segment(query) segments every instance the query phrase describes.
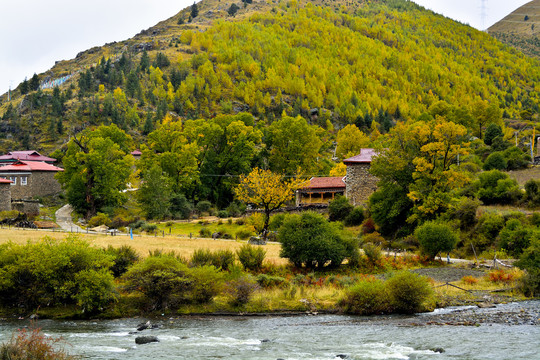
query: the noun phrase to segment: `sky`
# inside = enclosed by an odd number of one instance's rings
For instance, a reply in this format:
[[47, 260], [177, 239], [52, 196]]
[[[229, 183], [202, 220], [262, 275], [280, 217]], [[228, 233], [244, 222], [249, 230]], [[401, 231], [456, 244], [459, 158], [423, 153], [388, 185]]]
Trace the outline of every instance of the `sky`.
[[[109, 42], [120, 41], [130, 38], [142, 30], [146, 29], [174, 15], [184, 8], [193, 4], [191, 0], [20, 0], [0, 0], [0, 94], [7, 92], [10, 87], [14, 89], [26, 78], [30, 79], [34, 73], [41, 73], [51, 68], [56, 61], [72, 59], [80, 52], [95, 46], [101, 46]], [[482, 11], [482, 0], [413, 0], [419, 4], [436, 12], [483, 30]], [[486, 28], [530, 0], [485, 0], [487, 10], [484, 24]]]

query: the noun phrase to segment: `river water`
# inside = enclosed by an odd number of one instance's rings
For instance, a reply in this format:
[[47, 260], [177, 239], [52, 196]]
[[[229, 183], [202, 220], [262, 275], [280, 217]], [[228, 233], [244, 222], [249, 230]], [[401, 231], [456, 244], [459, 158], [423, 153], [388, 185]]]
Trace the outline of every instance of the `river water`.
[[[440, 316], [440, 312], [412, 316], [362, 317], [330, 315], [283, 317], [187, 317], [152, 319], [153, 323], [159, 324], [160, 328], [146, 330], [133, 334], [138, 324], [148, 319], [130, 319], [87, 321], [66, 321], [38, 320], [37, 325], [45, 334], [56, 337], [62, 337], [66, 343], [65, 347], [68, 352], [90, 359], [263, 359], [304, 359], [321, 360], [346, 358], [351, 359], [438, 359], [540, 360], [540, 325], [509, 325], [502, 323], [484, 323], [477, 326], [419, 325], [412, 324], [428, 323]], [[28, 320], [8, 321], [3, 319], [0, 323], [0, 342], [7, 341], [15, 329], [29, 325]], [[158, 336], [159, 342], [142, 345], [135, 345], [135, 338], [142, 335]], [[518, 310], [520, 304], [499, 305], [498, 311]], [[527, 304], [538, 309], [540, 302], [536, 301]], [[436, 347], [444, 349], [443, 353], [435, 352]]]

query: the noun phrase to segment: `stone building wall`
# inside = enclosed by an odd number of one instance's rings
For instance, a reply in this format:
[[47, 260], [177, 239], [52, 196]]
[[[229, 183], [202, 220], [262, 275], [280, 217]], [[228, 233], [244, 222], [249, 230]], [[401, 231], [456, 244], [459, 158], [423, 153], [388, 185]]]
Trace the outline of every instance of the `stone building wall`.
[[[57, 194], [61, 192], [61, 187], [57, 180], [53, 176], [57, 173], [53, 171], [34, 171], [27, 174], [21, 174], [13, 175], [5, 173], [1, 175], [7, 178], [14, 177], [16, 178], [16, 184], [11, 186], [11, 197], [14, 199], [30, 199], [39, 196], [45, 196]], [[27, 177], [27, 185], [22, 185], [22, 177]]]
[[8, 183], [0, 183], [0, 211], [9, 211], [12, 209], [11, 206], [11, 185]]
[[372, 175], [369, 171], [370, 167], [370, 163], [359, 163], [353, 165], [351, 164], [347, 165], [346, 180], [346, 189], [345, 196], [355, 206], [366, 204], [370, 195], [377, 189], [378, 178]]

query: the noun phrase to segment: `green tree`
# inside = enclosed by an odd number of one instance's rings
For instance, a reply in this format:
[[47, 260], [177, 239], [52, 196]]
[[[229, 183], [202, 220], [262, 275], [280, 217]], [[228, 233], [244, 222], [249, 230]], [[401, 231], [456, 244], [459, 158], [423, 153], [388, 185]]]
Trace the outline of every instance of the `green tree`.
[[227, 11], [230, 16], [234, 16], [240, 8], [234, 3], [232, 3], [228, 9]]
[[354, 207], [345, 196], [339, 196], [329, 203], [328, 207], [329, 221], [344, 221], [347, 217], [352, 211]]
[[25, 79], [22, 83], [21, 83], [19, 88], [22, 96], [28, 93], [29, 89], [29, 84], [26, 78]]
[[507, 162], [502, 152], [494, 152], [489, 155], [484, 163], [483, 168], [483, 169], [487, 171], [492, 170], [506, 170], [507, 166]]
[[195, 1], [191, 7], [191, 11], [190, 12], [191, 18], [196, 18], [198, 16], [199, 12], [197, 4], [196, 5]]
[[494, 123], [491, 123], [487, 128], [484, 137], [484, 143], [489, 146], [492, 145], [493, 140], [498, 137], [503, 137], [504, 135], [500, 126]]
[[62, 159], [64, 171], [57, 174], [57, 178], [66, 192], [67, 198], [76, 211], [84, 215], [89, 219], [105, 206], [118, 206], [126, 200], [126, 195], [121, 191], [126, 189], [134, 159], [129, 153], [128, 147], [132, 138], [113, 124], [83, 131], [78, 137], [74, 136], [68, 144], [66, 152]]
[[30, 80], [29, 85], [29, 90], [31, 91], [35, 91], [39, 89], [40, 85], [40, 81], [39, 77], [35, 72], [34, 74]]
[[140, 188], [137, 192], [137, 198], [141, 207], [146, 214], [147, 218], [152, 219], [162, 219], [168, 215], [170, 205], [171, 189], [167, 177], [163, 176], [161, 167], [157, 164], [153, 164], [151, 168], [145, 171], [143, 175], [143, 179]]
[[150, 65], [150, 59], [148, 54], [146, 50], [144, 50], [141, 57], [140, 62], [140, 67], [143, 72], [149, 69]]
[[453, 250], [458, 240], [458, 235], [453, 231], [451, 227], [443, 223], [431, 222], [426, 222], [415, 230], [415, 235], [419, 242], [422, 252], [432, 259], [441, 252], [446, 252], [448, 253]]

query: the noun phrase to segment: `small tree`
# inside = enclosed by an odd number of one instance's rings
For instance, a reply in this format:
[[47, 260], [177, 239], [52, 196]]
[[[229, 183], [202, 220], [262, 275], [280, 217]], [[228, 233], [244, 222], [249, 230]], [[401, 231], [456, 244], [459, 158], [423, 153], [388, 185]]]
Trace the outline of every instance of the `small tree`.
[[247, 176], [241, 176], [240, 183], [236, 189], [237, 198], [241, 201], [253, 204], [262, 208], [264, 212], [264, 224], [262, 232], [265, 237], [268, 231], [269, 221], [271, 213], [276, 210], [293, 198], [294, 193], [300, 182], [294, 180], [288, 181], [284, 181], [281, 175], [272, 172], [268, 170], [263, 170], [256, 168]]
[[196, 2], [195, 4], [195, 1], [191, 7], [191, 18], [196, 18], [198, 16], [199, 12]]
[[232, 3], [228, 9], [227, 11], [230, 16], [234, 16], [240, 8], [234, 3]]
[[458, 236], [448, 225], [434, 222], [427, 222], [416, 229], [415, 234], [419, 242], [422, 252], [427, 255], [432, 259], [440, 252], [450, 252], [454, 247], [458, 240]]
[[352, 204], [350, 204], [349, 200], [343, 196], [337, 196], [334, 200], [330, 202], [328, 207], [329, 219], [331, 221], [344, 221], [354, 208]]

